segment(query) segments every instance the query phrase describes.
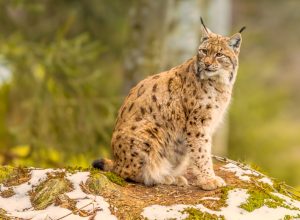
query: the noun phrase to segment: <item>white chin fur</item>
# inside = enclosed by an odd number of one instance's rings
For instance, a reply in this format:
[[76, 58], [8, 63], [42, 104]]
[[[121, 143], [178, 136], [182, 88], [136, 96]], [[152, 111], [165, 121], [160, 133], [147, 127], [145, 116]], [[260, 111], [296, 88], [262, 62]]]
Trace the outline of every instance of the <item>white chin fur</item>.
[[212, 72], [204, 71], [201, 73], [201, 79], [207, 79], [212, 77], [217, 76], [223, 73], [219, 71]]
[[218, 79], [218, 81], [224, 84], [230, 84], [228, 72], [224, 70], [220, 70], [218, 71], [213, 72], [203, 71], [200, 76], [202, 80], [203, 79], [207, 79], [212, 78]]
[[207, 77], [211, 77], [215, 76], [220, 75], [220, 72], [219, 71], [211, 72], [205, 71], [204, 73]]

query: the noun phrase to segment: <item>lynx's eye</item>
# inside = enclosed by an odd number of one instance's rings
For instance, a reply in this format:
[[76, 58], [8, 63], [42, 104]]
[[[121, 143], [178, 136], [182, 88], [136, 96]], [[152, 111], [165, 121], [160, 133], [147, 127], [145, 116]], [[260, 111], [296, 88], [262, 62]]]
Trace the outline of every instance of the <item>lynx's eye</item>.
[[201, 49], [198, 51], [204, 54], [207, 55], [207, 50], [205, 49]]
[[220, 57], [225, 56], [221, 53], [216, 53], [216, 57]]

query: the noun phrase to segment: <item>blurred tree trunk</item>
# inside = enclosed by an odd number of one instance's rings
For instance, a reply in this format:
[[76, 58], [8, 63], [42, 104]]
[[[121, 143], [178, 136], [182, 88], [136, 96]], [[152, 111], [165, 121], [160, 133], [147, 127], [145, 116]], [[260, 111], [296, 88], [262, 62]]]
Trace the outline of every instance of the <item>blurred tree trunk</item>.
[[[207, 2], [207, 26], [214, 32], [224, 35], [228, 35], [230, 30], [231, 24], [231, 0], [211, 0]], [[214, 137], [213, 142], [213, 148], [212, 150], [214, 154], [219, 155], [226, 156], [228, 149], [228, 141], [229, 129], [228, 116], [225, 116], [223, 123], [219, 127]]]
[[[131, 22], [130, 39], [126, 53], [124, 64], [124, 83], [123, 92], [125, 96], [131, 87], [146, 76], [155, 73], [168, 69], [181, 63], [195, 55], [199, 44], [200, 36], [200, 16], [204, 17], [207, 24], [212, 30], [218, 33], [227, 35], [229, 31], [231, 12], [231, 0], [195, 0], [183, 1], [179, 0], [155, 1], [141, 0], [133, 7], [131, 15]], [[214, 138], [214, 142], [213, 153], [220, 155], [227, 155], [228, 125], [226, 118]]]
[[162, 53], [161, 65], [161, 69], [168, 69], [181, 63], [195, 55], [200, 41], [200, 21], [201, 11], [203, 7], [203, 1], [199, 0], [181, 1], [179, 0], [169, 1], [169, 5], [166, 18], [168, 24], [167, 26], [168, 28], [166, 34], [165, 41]]
[[130, 34], [127, 51], [125, 52], [124, 67], [124, 82], [123, 91], [125, 96], [131, 87], [146, 76], [155, 73], [159, 72], [179, 64], [194, 55], [199, 42], [199, 20], [203, 0], [191, 0], [187, 1], [173, 0], [159, 0], [155, 1], [141, 0], [136, 3], [132, 9], [130, 27]]
[[161, 55], [161, 48], [164, 42], [165, 31], [166, 27], [166, 15], [167, 7], [170, 1], [160, 0], [153, 1], [145, 0], [140, 0], [132, 7], [130, 15], [130, 30], [128, 46], [125, 52], [124, 67], [124, 79], [123, 94], [126, 95], [131, 87], [132, 87], [139, 81], [148, 75], [159, 71], [159, 66]]

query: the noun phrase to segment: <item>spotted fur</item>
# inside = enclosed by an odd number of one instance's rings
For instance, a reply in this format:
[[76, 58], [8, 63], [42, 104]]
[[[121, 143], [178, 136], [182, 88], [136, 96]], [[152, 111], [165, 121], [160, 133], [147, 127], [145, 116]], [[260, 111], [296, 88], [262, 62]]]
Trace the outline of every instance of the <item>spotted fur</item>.
[[103, 168], [107, 167], [122, 177], [128, 179], [148, 185], [159, 184], [168, 184], [187, 185], [188, 183], [184, 176], [187, 168], [191, 167], [197, 178], [197, 185], [203, 189], [210, 190], [225, 185], [224, 180], [214, 174], [211, 156], [211, 145], [213, 133], [220, 122], [229, 104], [231, 97], [232, 88], [236, 78], [238, 66], [238, 58], [241, 41], [240, 32], [230, 37], [220, 36], [202, 27], [202, 38], [197, 55], [182, 64], [164, 72], [148, 77], [133, 87], [120, 109], [111, 142], [114, 160], [109, 166], [105, 166], [106, 160], [100, 161]]

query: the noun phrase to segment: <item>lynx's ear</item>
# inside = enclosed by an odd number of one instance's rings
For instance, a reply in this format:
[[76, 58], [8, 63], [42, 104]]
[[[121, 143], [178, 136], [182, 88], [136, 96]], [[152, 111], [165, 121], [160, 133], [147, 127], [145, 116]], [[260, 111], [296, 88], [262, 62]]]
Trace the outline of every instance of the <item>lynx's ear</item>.
[[230, 37], [229, 42], [229, 46], [233, 49], [236, 54], [240, 53], [239, 52], [242, 40], [241, 34], [239, 33], [238, 33], [234, 34], [234, 35]]
[[201, 43], [202, 42], [208, 39], [210, 36], [212, 32], [206, 27], [203, 21], [202, 17], [200, 17], [201, 23], [201, 37], [202, 35], [201, 39]]

